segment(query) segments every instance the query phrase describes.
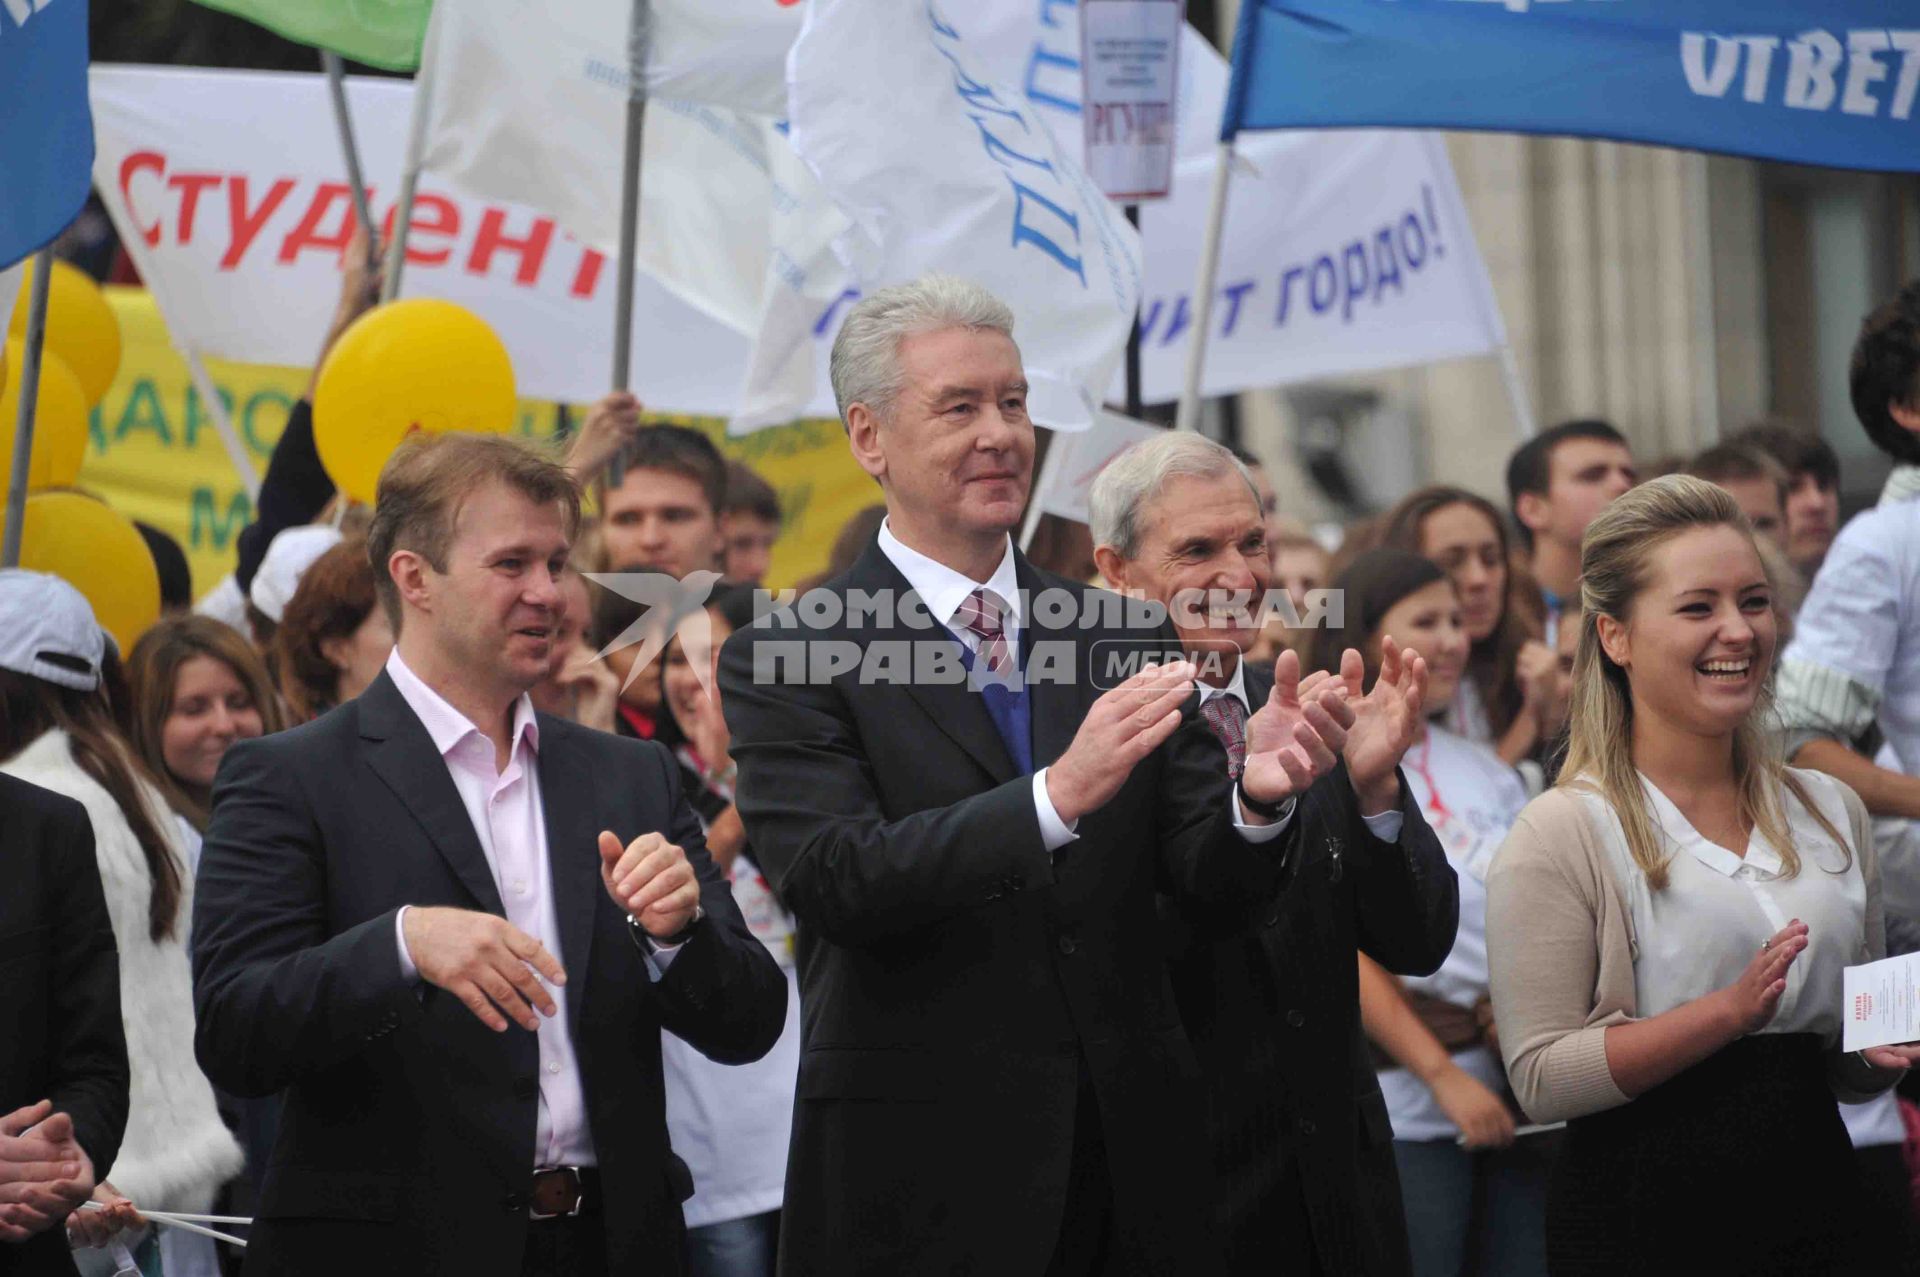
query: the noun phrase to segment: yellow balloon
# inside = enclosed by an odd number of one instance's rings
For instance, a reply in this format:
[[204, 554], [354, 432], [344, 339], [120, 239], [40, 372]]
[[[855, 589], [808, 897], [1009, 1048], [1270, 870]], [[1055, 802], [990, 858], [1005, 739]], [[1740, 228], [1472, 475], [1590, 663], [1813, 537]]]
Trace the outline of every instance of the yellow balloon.
[[134, 643], [160, 616], [160, 589], [157, 569], [144, 539], [130, 521], [106, 504], [75, 492], [45, 492], [30, 496], [25, 504], [21, 567], [62, 577], [87, 598], [101, 627], [113, 636], [122, 655], [130, 652]]
[[321, 369], [313, 402], [315, 444], [334, 485], [356, 501], [372, 503], [380, 471], [403, 439], [416, 431], [502, 433], [511, 428], [516, 410], [516, 393], [510, 358], [503, 343], [483, 320], [461, 306], [439, 299], [413, 298], [382, 305], [358, 319], [337, 342]]
[[[88, 440], [88, 408], [79, 380], [51, 349], [44, 349], [35, 404], [35, 419], [28, 479], [29, 490], [71, 486], [78, 477]], [[0, 391], [0, 475], [9, 471], [18, 416], [21, 379], [17, 374], [9, 377], [5, 388]], [[23, 368], [24, 350], [21, 341], [9, 340], [4, 345], [6, 363], [13, 369]]]
[[[78, 379], [87, 408], [100, 401], [113, 381], [121, 360], [122, 340], [117, 318], [98, 285], [85, 272], [67, 262], [55, 260], [51, 276], [45, 349], [59, 356]], [[24, 340], [34, 276], [34, 262], [28, 261], [8, 331], [11, 338]]]

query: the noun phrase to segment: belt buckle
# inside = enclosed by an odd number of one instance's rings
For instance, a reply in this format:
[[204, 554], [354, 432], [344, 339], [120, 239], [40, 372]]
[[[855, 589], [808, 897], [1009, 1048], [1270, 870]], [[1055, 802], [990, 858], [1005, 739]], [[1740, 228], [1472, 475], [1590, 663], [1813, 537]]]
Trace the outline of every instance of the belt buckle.
[[571, 1207], [565, 1210], [553, 1212], [543, 1212], [530, 1207], [530, 1218], [536, 1220], [579, 1216], [584, 1204], [584, 1186], [578, 1165], [537, 1168], [534, 1173], [535, 1177], [551, 1174], [564, 1174], [570, 1179], [573, 1194]]

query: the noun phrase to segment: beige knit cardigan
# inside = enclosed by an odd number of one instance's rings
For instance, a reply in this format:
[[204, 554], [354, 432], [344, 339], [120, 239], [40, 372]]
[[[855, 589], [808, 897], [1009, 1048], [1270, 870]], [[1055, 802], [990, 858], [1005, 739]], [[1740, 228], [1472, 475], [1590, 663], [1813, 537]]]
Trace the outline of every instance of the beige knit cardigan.
[[[1488, 876], [1487, 943], [1494, 1011], [1509, 1080], [1523, 1109], [1535, 1122], [1556, 1122], [1626, 1104], [1631, 1098], [1615, 1082], [1606, 1058], [1605, 1029], [1637, 1019], [1635, 963], [1637, 944], [1625, 894], [1581, 797], [1563, 785], [1539, 796], [1524, 809], [1492, 863]], [[1856, 793], [1841, 783], [1851, 828], [1852, 848], [1865, 881], [1867, 946], [1876, 959], [1885, 953], [1879, 874], [1870, 817]], [[1900, 1074], [1874, 1068], [1834, 1043], [1829, 1052], [1828, 1080], [1843, 1102], [1861, 1103], [1891, 1086]]]

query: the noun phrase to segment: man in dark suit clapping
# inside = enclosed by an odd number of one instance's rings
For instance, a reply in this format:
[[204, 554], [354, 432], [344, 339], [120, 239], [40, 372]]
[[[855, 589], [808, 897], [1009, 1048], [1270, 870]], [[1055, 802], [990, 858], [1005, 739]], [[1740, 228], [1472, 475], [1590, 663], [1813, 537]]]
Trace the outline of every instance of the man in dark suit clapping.
[[62, 1222], [108, 1173], [119, 1148], [128, 1115], [129, 1067], [120, 1009], [118, 956], [95, 859], [92, 829], [80, 803], [0, 774], [0, 969], [8, 997], [4, 1028], [0, 1030], [0, 1233], [0, 1273], [34, 1277], [76, 1272]]
[[[1175, 994], [1207, 1080], [1216, 1216], [1230, 1271], [1396, 1277], [1409, 1271], [1408, 1245], [1386, 1108], [1359, 1028], [1356, 947], [1398, 974], [1426, 974], [1443, 963], [1453, 943], [1459, 906], [1455, 873], [1396, 770], [1414, 736], [1425, 685], [1425, 665], [1411, 653], [1389, 656], [1372, 692], [1362, 696], [1360, 653], [1347, 651], [1344, 676], [1310, 675], [1283, 698], [1342, 682], [1356, 714], [1340, 767], [1308, 790], [1298, 817], [1301, 863], [1265, 906], [1254, 934], [1217, 943], [1168, 926]], [[1241, 659], [1260, 627], [1259, 603], [1272, 584], [1261, 504], [1251, 478], [1228, 449], [1194, 434], [1172, 432], [1133, 447], [1100, 473], [1089, 500], [1098, 561], [1110, 582], [1168, 605], [1184, 649], [1200, 665], [1202, 716], [1220, 740], [1219, 764], [1232, 776], [1245, 764], [1244, 722], [1275, 693], [1274, 672]], [[1288, 653], [1278, 663], [1283, 680], [1299, 677], [1297, 659]]]
[[799, 925], [804, 1040], [782, 1234], [783, 1274], [1210, 1273], [1219, 1265], [1206, 1214], [1204, 1112], [1196, 1063], [1178, 1021], [1157, 938], [1156, 888], [1179, 900], [1196, 926], [1243, 927], [1281, 885], [1293, 843], [1288, 802], [1334, 766], [1352, 716], [1342, 693], [1273, 706], [1249, 723], [1249, 763], [1238, 785], [1229, 785], [1212, 738], [1193, 715], [1192, 675], [1162, 614], [1033, 568], [1010, 542], [1027, 498], [1035, 439], [1009, 309], [976, 285], [936, 276], [872, 294], [851, 311], [833, 346], [833, 381], [855, 460], [880, 483], [889, 514], [853, 570], [728, 641], [720, 671], [747, 836]]

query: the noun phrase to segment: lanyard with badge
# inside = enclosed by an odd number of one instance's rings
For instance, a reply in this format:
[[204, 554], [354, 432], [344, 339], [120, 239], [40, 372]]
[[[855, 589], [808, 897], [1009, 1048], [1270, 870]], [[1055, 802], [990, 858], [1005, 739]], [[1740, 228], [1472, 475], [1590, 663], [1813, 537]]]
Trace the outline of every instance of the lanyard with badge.
[[1447, 805], [1433, 776], [1430, 763], [1432, 736], [1431, 729], [1420, 742], [1417, 758], [1411, 749], [1404, 758], [1405, 763], [1424, 783], [1428, 796], [1424, 809], [1429, 825], [1460, 871], [1470, 874], [1475, 880], [1484, 882], [1495, 847], [1471, 827], [1470, 822], [1460, 817]]

